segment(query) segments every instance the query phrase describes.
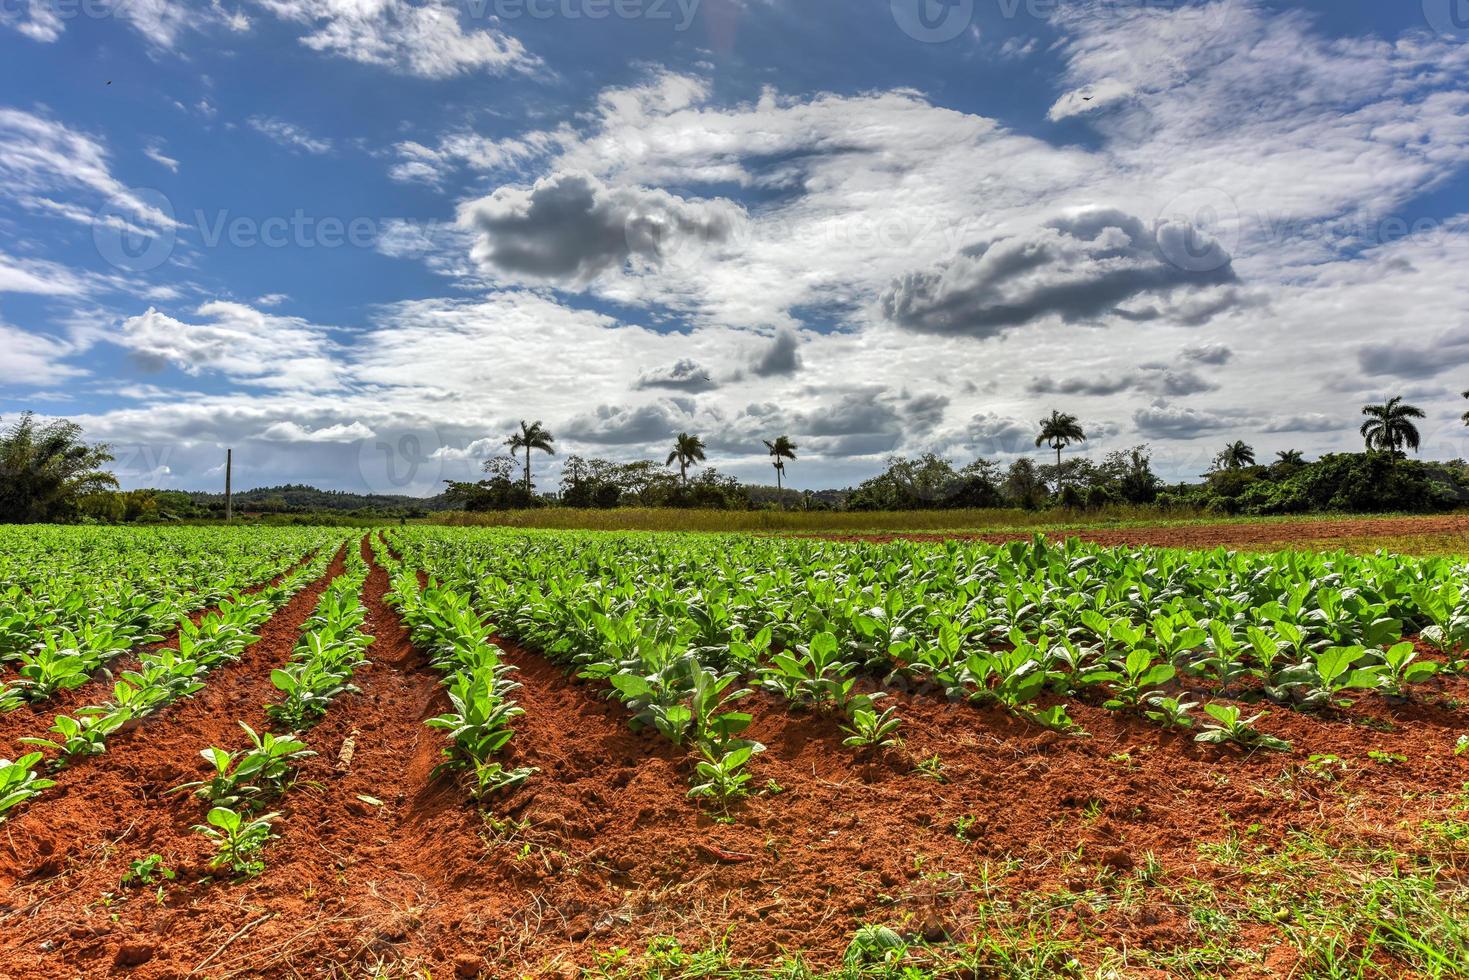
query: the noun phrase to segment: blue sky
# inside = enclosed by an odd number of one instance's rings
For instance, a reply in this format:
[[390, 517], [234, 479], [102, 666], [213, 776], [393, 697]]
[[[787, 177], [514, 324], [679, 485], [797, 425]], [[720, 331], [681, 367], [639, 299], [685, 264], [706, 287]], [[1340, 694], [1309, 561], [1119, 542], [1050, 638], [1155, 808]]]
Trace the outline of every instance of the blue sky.
[[239, 481], [419, 492], [471, 475], [521, 417], [544, 419], [563, 449], [538, 470], [547, 487], [567, 454], [660, 459], [677, 431], [702, 433], [720, 469], [766, 480], [760, 439], [787, 432], [802, 449], [788, 473], [795, 486], [846, 485], [876, 470], [889, 453], [942, 452], [960, 462], [1033, 453], [1034, 421], [1056, 407], [1082, 417], [1091, 455], [1146, 442], [1169, 477], [1194, 476], [1225, 441], [1315, 453], [1352, 447], [1361, 403], [1401, 392], [1428, 410], [1426, 455], [1466, 456], [1460, 392], [1469, 385], [1468, 225], [1469, 15], [1452, 0], [1398, 3], [1153, 0], [463, 0], [0, 0], [0, 414], [66, 415], [115, 446], [124, 484], [206, 489], [218, 483], [224, 446], [234, 447]]

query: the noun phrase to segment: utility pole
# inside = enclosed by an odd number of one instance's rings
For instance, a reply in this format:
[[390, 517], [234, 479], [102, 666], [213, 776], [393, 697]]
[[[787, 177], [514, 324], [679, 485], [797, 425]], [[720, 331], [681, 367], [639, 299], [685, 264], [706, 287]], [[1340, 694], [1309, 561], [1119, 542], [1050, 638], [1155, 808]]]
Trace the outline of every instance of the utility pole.
[[226, 504], [226, 522], [232, 521], [232, 492], [231, 488], [232, 466], [232, 449], [227, 449], [225, 490]]

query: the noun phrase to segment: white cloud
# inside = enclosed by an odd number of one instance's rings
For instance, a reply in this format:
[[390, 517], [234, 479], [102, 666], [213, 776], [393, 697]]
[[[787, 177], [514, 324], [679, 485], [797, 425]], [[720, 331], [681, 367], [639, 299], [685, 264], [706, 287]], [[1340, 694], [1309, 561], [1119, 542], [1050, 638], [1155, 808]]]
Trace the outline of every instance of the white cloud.
[[18, 0], [20, 2], [0, 5], [0, 23], [12, 28], [30, 39], [43, 43], [55, 42], [64, 32], [65, 24], [59, 12], [50, 0]]
[[1099, 111], [1125, 101], [1133, 95], [1134, 91], [1130, 84], [1112, 79], [1104, 79], [1092, 85], [1065, 93], [1054, 103], [1048, 112], [1047, 118], [1053, 121], [1060, 121], [1071, 117]]
[[246, 123], [253, 129], [285, 147], [302, 150], [314, 156], [329, 153], [333, 146], [330, 140], [313, 136], [301, 127], [281, 119], [261, 116], [249, 116]]
[[[468, 477], [522, 414], [545, 419], [565, 451], [637, 456], [685, 429], [703, 434], [720, 469], [768, 480], [759, 441], [787, 431], [803, 448], [790, 477], [817, 486], [865, 476], [886, 451], [1032, 455], [1035, 421], [1053, 408], [1077, 411], [1093, 439], [1086, 451], [1153, 439], [1171, 475], [1197, 475], [1224, 438], [1246, 438], [1263, 454], [1298, 440], [1311, 452], [1357, 443], [1352, 419], [1366, 390], [1411, 390], [1449, 435], [1464, 437], [1450, 372], [1468, 362], [1463, 235], [1420, 233], [1387, 243], [1376, 222], [1461, 174], [1469, 158], [1469, 49], [1413, 33], [1389, 40], [1328, 35], [1302, 14], [1241, 3], [1221, 22], [1174, 10], [1064, 5], [1056, 20], [1064, 69], [1038, 104], [1052, 115], [1009, 126], [908, 89], [840, 94], [768, 90], [731, 102], [727, 81], [665, 73], [602, 93], [579, 113], [526, 106], [524, 132], [476, 134], [456, 115], [439, 138], [403, 129], [386, 158], [392, 179], [427, 183], [462, 198], [464, 225], [418, 220], [385, 223], [379, 253], [426, 261], [460, 297], [396, 303], [371, 311], [349, 337], [303, 320], [261, 313], [275, 298], [132, 317], [115, 339], [152, 366], [176, 366], [233, 392], [141, 395], [139, 405], [92, 418], [100, 433], [131, 432], [214, 457], [217, 445], [246, 446], [272, 477], [382, 481], [358, 456], [364, 429], [389, 447], [409, 433], [436, 464], [413, 477], [426, 493], [445, 476]], [[268, 5], [324, 52], [426, 77], [530, 68], [528, 56], [431, 45], [405, 25], [406, 0], [276, 0]], [[7, 144], [0, 124], [0, 187], [33, 211], [84, 223], [112, 186], [103, 144], [40, 116]], [[71, 301], [94, 280], [33, 259], [0, 263], [0, 275]], [[451, 40], [498, 34], [456, 20], [433, 27]], [[40, 358], [66, 367], [64, 341], [41, 341]], [[1084, 233], [1066, 222], [1097, 213], [1113, 217]], [[908, 289], [891, 291], [891, 320], [877, 299], [906, 275]], [[1001, 50], [1009, 58], [1036, 52], [1029, 39]], [[555, 459], [538, 462], [538, 481], [554, 479]]]
[[168, 156], [164, 150], [161, 141], [152, 141], [145, 145], [143, 152], [145, 156], [174, 173], [178, 172], [180, 164], [178, 160]]
[[555, 133], [531, 132], [516, 138], [498, 139], [484, 137], [468, 132], [446, 134], [432, 147], [413, 141], [401, 141], [394, 147], [400, 162], [389, 169], [389, 176], [398, 181], [437, 184], [451, 171], [461, 168], [487, 173], [515, 168], [550, 152], [557, 140]]
[[97, 18], [98, 11], [128, 24], [156, 48], [173, 49], [185, 32], [204, 30], [215, 24], [236, 32], [247, 30], [250, 22], [242, 13], [225, 11], [216, 0], [210, 3], [189, 3], [178, 0], [117, 0], [111, 3], [59, 4], [54, 0], [15, 0], [0, 6], [0, 22], [37, 41], [47, 43], [56, 41], [66, 30], [68, 19], [76, 16], [79, 10]]
[[336, 424], [311, 430], [292, 420], [283, 420], [272, 423], [258, 437], [263, 440], [277, 442], [312, 443], [353, 443], [365, 439], [373, 438], [375, 434], [371, 428], [355, 420], [349, 424]]
[[39, 260], [19, 258], [0, 253], [0, 293], [7, 292], [26, 293], [44, 295], [79, 295], [87, 291], [86, 281], [70, 270], [55, 263]]
[[26, 207], [43, 209], [56, 203], [47, 199], [47, 194], [82, 194], [93, 209], [104, 207], [150, 227], [160, 229], [177, 227], [177, 221], [155, 201], [146, 198], [111, 175], [108, 150], [95, 138], [48, 117], [10, 108], [0, 108], [0, 192]]
[[330, 389], [339, 386], [339, 367], [334, 359], [335, 347], [325, 329], [295, 318], [268, 315], [241, 304], [217, 301], [201, 305], [194, 313], [210, 322], [187, 323], [152, 309], [124, 321], [118, 334], [104, 338], [127, 348], [141, 365], [157, 370], [170, 366], [194, 375], [217, 371], [242, 384], [283, 389]]
[[446, 78], [476, 70], [484, 70], [497, 74], [536, 67], [539, 61], [527, 53], [518, 40], [495, 29], [464, 30], [457, 6], [440, 0], [256, 0], [276, 16], [309, 29], [300, 42], [314, 50], [424, 78]]
[[4, 349], [4, 356], [0, 358], [0, 381], [17, 386], [42, 386], [62, 383], [86, 375], [82, 369], [62, 362], [77, 350], [72, 343], [47, 335], [28, 331], [0, 322], [0, 349]]

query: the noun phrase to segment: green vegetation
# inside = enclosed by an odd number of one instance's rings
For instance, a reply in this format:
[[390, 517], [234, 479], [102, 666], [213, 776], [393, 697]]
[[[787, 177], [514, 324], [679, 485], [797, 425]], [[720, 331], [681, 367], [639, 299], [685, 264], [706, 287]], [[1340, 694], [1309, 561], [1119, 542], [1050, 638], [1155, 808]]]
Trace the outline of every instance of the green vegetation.
[[[1084, 735], [1066, 710], [1067, 700], [1096, 692], [1106, 708], [1144, 718], [1167, 730], [1192, 729], [1201, 743], [1289, 751], [1289, 744], [1256, 726], [1267, 712], [1242, 710], [1237, 702], [1265, 701], [1304, 712], [1339, 704], [1349, 691], [1370, 689], [1405, 698], [1438, 670], [1400, 640], [1469, 606], [1469, 579], [1460, 563], [1382, 556], [1208, 553], [1048, 544], [1042, 539], [994, 546], [968, 542], [837, 543], [773, 538], [681, 537], [418, 528], [388, 532], [398, 552], [395, 592], [425, 643], [441, 650], [455, 623], [486, 666], [462, 655], [439, 660], [455, 666], [456, 713], [435, 722], [456, 734], [448, 755], [479, 766], [509, 739], [502, 670], [487, 639], [486, 620], [624, 703], [632, 726], [650, 728], [689, 752], [693, 791], [726, 807], [744, 793], [761, 747], [744, 736], [752, 717], [735, 708], [751, 678], [798, 709], [834, 714], [855, 748], [892, 746], [902, 720], [857, 686], [863, 677], [937, 685], [951, 697], [990, 704], [1057, 733]], [[422, 568], [435, 585], [421, 593], [409, 569]], [[466, 750], [457, 740], [484, 737], [487, 750]], [[1200, 716], [1182, 692], [1206, 694]]]
[[100, 468], [114, 459], [106, 445], [89, 446], [81, 441], [81, 426], [69, 421], [59, 419], [40, 425], [31, 412], [25, 412], [0, 433], [0, 523], [27, 523], [71, 520], [78, 515], [80, 499], [118, 485], [116, 479]]

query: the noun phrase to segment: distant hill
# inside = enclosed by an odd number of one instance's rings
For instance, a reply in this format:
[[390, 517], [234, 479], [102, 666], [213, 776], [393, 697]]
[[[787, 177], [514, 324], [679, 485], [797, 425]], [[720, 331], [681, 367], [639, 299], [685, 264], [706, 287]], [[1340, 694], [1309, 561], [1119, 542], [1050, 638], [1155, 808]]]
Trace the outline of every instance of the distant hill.
[[[441, 495], [426, 498], [405, 495], [371, 494], [326, 490], [304, 485], [282, 485], [251, 489], [233, 494], [233, 506], [238, 511], [256, 511], [264, 513], [306, 513], [330, 511], [367, 511], [391, 513], [441, 511], [453, 506]], [[222, 510], [224, 506], [224, 493], [195, 491], [186, 494], [195, 506], [209, 510]]]

